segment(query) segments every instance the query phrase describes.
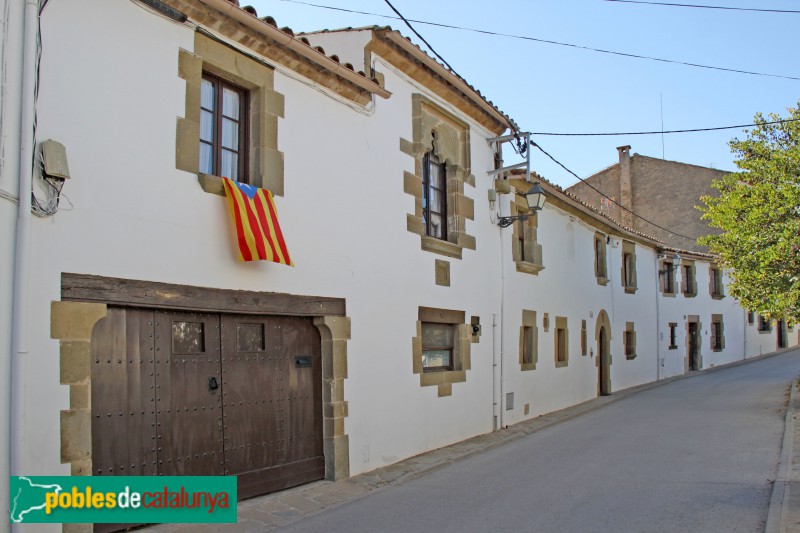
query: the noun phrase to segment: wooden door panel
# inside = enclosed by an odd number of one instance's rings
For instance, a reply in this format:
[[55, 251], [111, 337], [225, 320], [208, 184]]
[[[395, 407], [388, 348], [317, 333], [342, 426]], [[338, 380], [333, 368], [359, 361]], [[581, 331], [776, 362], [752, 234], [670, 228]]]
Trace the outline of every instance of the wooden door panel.
[[156, 475], [156, 429], [154, 379], [153, 311], [109, 308], [106, 317], [98, 322], [92, 334], [91, 351], [92, 462], [94, 475]]
[[[154, 358], [154, 315], [153, 311], [115, 308], [109, 308], [106, 317], [99, 321], [92, 333], [91, 352], [92, 462], [94, 475], [157, 475]], [[105, 533], [127, 529], [138, 524], [96, 524], [93, 529], [97, 533]]]
[[[240, 499], [320, 479], [324, 476], [324, 460], [322, 456], [321, 409], [321, 374], [319, 334], [309, 319], [256, 316], [227, 315], [222, 318], [222, 340], [224, 392], [226, 474], [238, 476]], [[295, 368], [298, 355], [308, 357], [311, 365]]]
[[[322, 437], [321, 360], [320, 350], [321, 346], [319, 332], [310, 319], [297, 319], [285, 318], [283, 327], [284, 345], [287, 357], [288, 381], [288, 437], [287, 462], [296, 462], [323, 455]], [[311, 365], [307, 364], [310, 357]]]
[[219, 315], [191, 313], [155, 312], [155, 365], [158, 471], [159, 475], [223, 475], [223, 435], [222, 382], [220, 352]]

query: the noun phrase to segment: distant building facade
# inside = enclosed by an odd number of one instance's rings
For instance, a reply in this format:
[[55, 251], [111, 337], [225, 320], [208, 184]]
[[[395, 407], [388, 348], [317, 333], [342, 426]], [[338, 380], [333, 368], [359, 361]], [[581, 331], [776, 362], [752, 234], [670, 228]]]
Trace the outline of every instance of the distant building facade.
[[[622, 225], [653, 236], [670, 246], [704, 253], [708, 249], [695, 243], [698, 237], [715, 231], [701, 218], [702, 214], [695, 206], [702, 205], [700, 198], [706, 195], [716, 195], [716, 190], [712, 188], [712, 182], [721, 178], [729, 172], [706, 167], [649, 157], [630, 153], [631, 146], [620, 146], [618, 162], [574, 185], [567, 190], [601, 210]], [[591, 187], [603, 192], [604, 197]]]

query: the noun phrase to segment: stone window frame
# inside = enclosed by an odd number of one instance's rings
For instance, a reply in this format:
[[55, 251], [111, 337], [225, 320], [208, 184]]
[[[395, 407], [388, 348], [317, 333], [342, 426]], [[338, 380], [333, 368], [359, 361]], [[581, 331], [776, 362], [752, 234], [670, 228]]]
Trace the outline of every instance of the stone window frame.
[[[534, 215], [517, 221], [512, 226], [512, 258], [515, 263], [517, 272], [536, 275], [545, 268], [542, 261], [542, 247], [538, 240], [538, 217]], [[524, 197], [515, 194], [510, 206], [511, 216], [528, 214], [529, 210], [523, 199]], [[522, 243], [523, 248], [521, 251], [518, 243]]]
[[[569, 362], [569, 338], [568, 321], [567, 317], [563, 317], [555, 316], [554, 339], [554, 354], [555, 366], [556, 368], [567, 367]], [[559, 331], [563, 331], [563, 353], [561, 353], [559, 341]]]
[[[710, 342], [711, 352], [719, 352], [725, 350], [724, 321], [723, 314], [711, 314]], [[715, 331], [717, 326], [719, 327], [719, 332]]]
[[597, 283], [604, 286], [609, 284], [607, 258], [607, 252], [608, 236], [597, 231], [594, 236], [594, 270]]
[[752, 311], [747, 311], [747, 324], [751, 326], [755, 324], [755, 313]]
[[[522, 371], [528, 371], [535, 370], [538, 362], [538, 329], [536, 321], [536, 311], [528, 310], [522, 309], [522, 320], [520, 328], [519, 341], [519, 362]], [[530, 353], [526, 353], [526, 348], [530, 348]]]
[[[470, 127], [467, 123], [422, 94], [414, 93], [412, 97], [412, 141], [400, 138], [400, 150], [415, 159], [415, 173], [404, 172], [404, 192], [416, 198], [414, 214], [407, 214], [407, 230], [420, 236], [422, 250], [461, 260], [464, 249], [476, 250], [476, 238], [466, 232], [466, 220], [474, 220], [474, 200], [465, 195], [465, 185], [475, 187], [475, 176], [471, 174]], [[445, 166], [447, 199], [447, 241], [428, 236], [423, 218], [422, 198], [423, 194], [423, 158], [432, 147]]]
[[[635, 250], [635, 243], [630, 241], [623, 240], [622, 247], [621, 284], [626, 294], [634, 294], [638, 288], [636, 255]], [[628, 267], [627, 262], [628, 260], [631, 263]]]
[[683, 259], [680, 266], [681, 274], [681, 292], [684, 297], [691, 298], [697, 296], [696, 266], [694, 261]]
[[185, 81], [185, 107], [184, 116], [177, 119], [176, 141], [176, 168], [197, 175], [201, 186], [206, 192], [225, 196], [221, 177], [199, 173], [200, 117], [201, 82], [203, 74], [207, 73], [244, 89], [248, 92], [249, 112], [247, 119], [249, 130], [247, 173], [250, 185], [269, 190], [275, 196], [284, 196], [284, 154], [277, 149], [278, 133], [278, 118], [284, 118], [284, 95], [274, 90], [274, 68], [196, 31], [193, 52], [180, 48], [178, 60], [178, 76]]
[[632, 360], [637, 357], [636, 348], [636, 334], [634, 322], [626, 322], [626, 324], [622, 339], [623, 343], [623, 351], [627, 360]]
[[[349, 414], [348, 403], [345, 399], [345, 382], [348, 377], [347, 362], [348, 341], [351, 337], [351, 320], [346, 315], [345, 299], [336, 298], [208, 288], [70, 273], [61, 273], [61, 300], [50, 302], [50, 338], [59, 341], [60, 384], [69, 386], [69, 408], [60, 412], [60, 459], [62, 464], [70, 464], [70, 473], [74, 476], [92, 475], [91, 392], [91, 355], [92, 333], [96, 324], [107, 316], [108, 305], [208, 312], [255, 314], [282, 314], [311, 317], [321, 336], [323, 444], [325, 463], [325, 479], [333, 481], [350, 477], [349, 437], [345, 431], [345, 419]], [[68, 524], [63, 530], [91, 530], [91, 525]]]
[[715, 265], [711, 265], [709, 268], [709, 293], [712, 298], [716, 300], [723, 299], [725, 296], [723, 280], [723, 270], [719, 267]]
[[[437, 386], [439, 397], [452, 396], [452, 383], [466, 382], [466, 373], [471, 367], [472, 324], [466, 324], [466, 313], [463, 311], [419, 306], [415, 337], [412, 338], [412, 372], [420, 375], [420, 387]], [[432, 372], [425, 372], [422, 363], [422, 322], [430, 322], [454, 325], [454, 342], [452, 358], [452, 370], [443, 370]]]
[[[676, 277], [675, 273], [677, 269], [672, 260], [666, 259], [662, 259], [660, 262], [659, 275], [659, 286], [662, 296], [676, 298]], [[671, 287], [672, 290], [667, 290]]]
[[677, 330], [678, 324], [673, 322], [668, 324], [669, 330], [670, 330], [669, 335], [669, 339], [670, 343], [668, 347], [669, 350], [674, 350], [678, 348], [677, 342]]

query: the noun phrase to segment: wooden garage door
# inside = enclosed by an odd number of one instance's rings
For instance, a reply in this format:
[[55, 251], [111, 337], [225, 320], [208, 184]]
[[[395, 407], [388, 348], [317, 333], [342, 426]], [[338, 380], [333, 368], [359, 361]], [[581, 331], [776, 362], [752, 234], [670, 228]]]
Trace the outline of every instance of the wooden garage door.
[[322, 439], [320, 336], [309, 318], [188, 313], [109, 308], [108, 316], [96, 325], [92, 340], [92, 408], [93, 472], [97, 475], [238, 475], [240, 499], [324, 478]]

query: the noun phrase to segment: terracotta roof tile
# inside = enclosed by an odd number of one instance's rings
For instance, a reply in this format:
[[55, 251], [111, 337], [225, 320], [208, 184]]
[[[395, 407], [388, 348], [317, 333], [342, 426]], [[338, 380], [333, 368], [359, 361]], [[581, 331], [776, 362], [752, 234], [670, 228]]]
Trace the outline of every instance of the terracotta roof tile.
[[297, 35], [309, 35], [331, 33], [337, 33], [361, 31], [392, 32], [401, 36], [415, 47], [422, 53], [447, 71], [452, 75], [467, 85], [479, 98], [489, 105], [499, 114], [517, 129], [520, 128], [512, 118], [497, 107], [492, 101], [488, 99], [476, 88], [465, 79], [434, 57], [429, 54], [405, 35], [389, 26], [371, 25], [372, 26], [350, 27], [338, 29], [326, 29], [310, 32], [303, 32]]

